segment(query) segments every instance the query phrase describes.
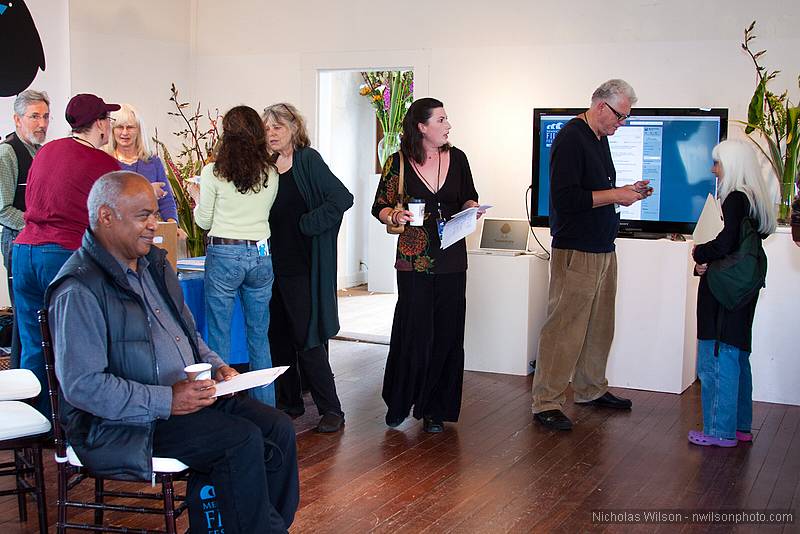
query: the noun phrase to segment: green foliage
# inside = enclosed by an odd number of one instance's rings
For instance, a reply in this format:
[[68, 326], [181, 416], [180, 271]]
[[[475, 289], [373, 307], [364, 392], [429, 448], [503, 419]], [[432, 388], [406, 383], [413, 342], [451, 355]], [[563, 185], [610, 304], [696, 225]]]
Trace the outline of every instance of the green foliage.
[[[413, 100], [413, 71], [372, 71], [360, 73], [365, 83], [359, 88], [359, 94], [368, 98], [383, 129], [384, 138], [391, 140], [387, 147], [379, 157], [382, 166], [389, 154], [396, 150], [397, 140], [402, 130], [402, 122]], [[388, 147], [392, 147], [390, 153]]]
[[[204, 116], [200, 112], [199, 102], [192, 116], [187, 116], [184, 110], [189, 109], [189, 102], [179, 102], [178, 90], [172, 83], [170, 101], [174, 103], [177, 111], [168, 114], [182, 120], [186, 127], [172, 134], [181, 139], [181, 149], [176, 158], [172, 156], [165, 144], [158, 137], [157, 133], [153, 140], [166, 165], [168, 178], [175, 197], [181, 229], [187, 234], [187, 253], [192, 257], [205, 255], [206, 231], [195, 224], [193, 215], [194, 201], [188, 191], [188, 187], [195, 187], [191, 180], [199, 174], [205, 164], [213, 161], [213, 153], [219, 138], [217, 126], [221, 114], [216, 109], [213, 116], [209, 111]], [[201, 122], [205, 118], [209, 126], [201, 128]]]
[[[744, 32], [744, 41], [740, 46], [750, 56], [756, 71], [757, 83], [755, 91], [748, 107], [748, 121], [743, 123], [746, 133], [770, 163], [778, 182], [780, 193], [779, 219], [784, 222], [788, 221], [791, 203], [795, 193], [795, 186], [800, 178], [798, 174], [798, 158], [800, 154], [800, 107], [793, 105], [789, 99], [787, 90], [778, 95], [769, 90], [769, 82], [776, 78], [782, 71], [776, 70], [770, 71], [759, 63], [759, 59], [766, 54], [766, 50], [753, 51], [750, 47], [751, 43], [756, 37], [754, 30], [756, 22], [754, 20]], [[800, 76], [798, 76], [798, 86], [800, 86]], [[753, 132], [758, 134], [755, 138]]]

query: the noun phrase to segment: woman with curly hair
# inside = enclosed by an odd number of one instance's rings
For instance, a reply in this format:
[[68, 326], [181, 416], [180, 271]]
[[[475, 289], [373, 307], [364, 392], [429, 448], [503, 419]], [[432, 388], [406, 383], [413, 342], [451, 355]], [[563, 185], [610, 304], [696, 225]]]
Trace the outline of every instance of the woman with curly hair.
[[344, 214], [353, 204], [353, 196], [328, 167], [318, 152], [311, 148], [304, 118], [292, 104], [280, 103], [267, 107], [262, 116], [266, 129], [270, 153], [279, 173], [279, 191], [270, 216], [275, 274], [274, 292], [271, 307], [272, 322], [269, 333], [275, 365], [286, 365], [291, 368], [276, 381], [277, 406], [291, 416], [298, 416], [305, 412], [301, 383], [309, 389], [320, 416], [316, 431], [328, 433], [339, 431], [344, 423], [344, 413], [338, 397], [326, 347], [327, 341], [339, 331], [336, 288], [337, 284], [337, 237]]
[[[248, 106], [236, 106], [226, 113], [222, 121], [222, 134], [215, 161], [205, 166], [200, 174], [200, 189], [194, 214], [197, 225], [209, 231], [205, 271], [205, 300], [208, 325], [208, 345], [228, 363], [230, 355], [231, 333], [230, 327], [235, 295], [239, 294], [243, 306], [250, 366], [252, 371], [272, 367], [267, 331], [270, 319], [269, 310], [273, 279], [272, 259], [266, 244], [270, 236], [269, 215], [278, 190], [278, 175], [268, 153], [265, 128], [257, 112]], [[252, 397], [266, 404], [274, 405], [274, 390], [270, 387], [249, 390]]]
[[[383, 385], [383, 396], [388, 408], [385, 422], [394, 429], [404, 421], [413, 406], [413, 416], [424, 421], [423, 428], [427, 433], [443, 432], [443, 422], [456, 422], [459, 416], [464, 365], [464, 337], [466, 274], [467, 264], [466, 247], [464, 239], [442, 250], [438, 228], [448, 219], [463, 209], [478, 206], [478, 200], [466, 154], [447, 143], [450, 127], [442, 102], [432, 98], [422, 98], [411, 105], [403, 122], [401, 151], [391, 156], [385, 164], [371, 213], [385, 225], [406, 225], [398, 239], [396, 262], [398, 294]], [[412, 212], [395, 208], [399, 199], [405, 205], [411, 198], [422, 199], [425, 204], [423, 222], [415, 225], [405, 224], [413, 221]], [[401, 155], [404, 162], [404, 188], [402, 199], [398, 196]]]

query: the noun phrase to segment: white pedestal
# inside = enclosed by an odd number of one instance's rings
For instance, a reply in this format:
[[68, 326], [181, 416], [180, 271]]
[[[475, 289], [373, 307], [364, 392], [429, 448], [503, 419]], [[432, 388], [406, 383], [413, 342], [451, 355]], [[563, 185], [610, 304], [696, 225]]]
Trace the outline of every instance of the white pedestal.
[[397, 236], [387, 233], [384, 225], [379, 224], [375, 219], [368, 227], [368, 253], [367, 257], [368, 267], [367, 279], [368, 283], [368, 290], [372, 292], [389, 293], [397, 293], [395, 262], [397, 241]]
[[468, 258], [465, 334], [465, 369], [469, 370], [521, 375], [526, 375], [531, 372], [530, 361], [535, 360], [537, 354], [539, 333], [546, 316], [546, 309], [548, 282], [548, 262], [533, 256], [497, 256], [469, 253]]
[[[615, 318], [615, 335], [609, 356], [606, 375], [611, 386], [675, 393], [681, 393], [694, 382], [696, 375], [696, 301], [698, 278], [692, 276], [693, 262], [691, 258], [692, 241], [616, 239], [618, 276]], [[548, 229], [535, 229], [536, 235], [545, 247], [550, 248], [551, 240]]]
[[675, 393], [681, 393], [693, 383], [696, 377], [696, 303], [699, 278], [692, 275], [694, 263], [691, 257], [692, 241], [681, 242], [665, 240], [616, 239], [618, 274], [615, 332], [607, 366], [607, 378], [611, 386]]
[[800, 326], [800, 249], [793, 242], [788, 228], [781, 228], [766, 240], [764, 246], [768, 259], [767, 287], [761, 291], [755, 314], [753, 329], [753, 349], [750, 360], [753, 378], [753, 399], [759, 401], [800, 405]]
[[[607, 376], [611, 386], [676, 393], [684, 391], [696, 379], [696, 301], [699, 278], [692, 275], [691, 241], [617, 239], [618, 277], [615, 335], [607, 367]], [[539, 333], [545, 318], [549, 277], [549, 264], [532, 256], [511, 257], [470, 254], [467, 278], [467, 310], [465, 343], [466, 369], [524, 375], [530, 373], [529, 362], [536, 358]], [[800, 388], [797, 384], [800, 374], [798, 309], [800, 302], [800, 250], [795, 246], [787, 229], [782, 228], [764, 243], [769, 263], [766, 289], [761, 292], [753, 326], [753, 352], [751, 356], [754, 400], [800, 405]], [[536, 229], [537, 238], [549, 249], [550, 238], [548, 229]]]

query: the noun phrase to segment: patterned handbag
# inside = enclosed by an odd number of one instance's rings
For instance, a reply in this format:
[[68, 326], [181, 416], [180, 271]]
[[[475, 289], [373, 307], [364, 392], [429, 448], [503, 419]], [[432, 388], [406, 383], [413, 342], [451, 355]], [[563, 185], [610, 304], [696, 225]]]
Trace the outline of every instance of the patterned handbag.
[[396, 205], [389, 218], [389, 222], [386, 225], [387, 234], [401, 234], [405, 231], [406, 224], [400, 224], [392, 225], [392, 216], [397, 210], [404, 211], [405, 209], [402, 201], [404, 194], [404, 157], [402, 151], [398, 151], [399, 159], [399, 179]]

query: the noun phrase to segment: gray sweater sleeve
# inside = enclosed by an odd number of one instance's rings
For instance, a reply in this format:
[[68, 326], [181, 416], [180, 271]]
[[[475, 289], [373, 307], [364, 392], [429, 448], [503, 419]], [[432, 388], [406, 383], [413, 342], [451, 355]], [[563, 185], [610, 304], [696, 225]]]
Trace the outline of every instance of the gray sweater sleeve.
[[[52, 330], [56, 372], [64, 397], [72, 406], [105, 419], [135, 422], [148, 422], [158, 419], [167, 419], [171, 414], [172, 391], [170, 386], [148, 385], [116, 376], [107, 372], [107, 331], [102, 311], [98, 302], [91, 292], [77, 281], [67, 280], [57, 290], [53, 296], [49, 309]], [[62, 335], [70, 332], [80, 332], [80, 335]]]

